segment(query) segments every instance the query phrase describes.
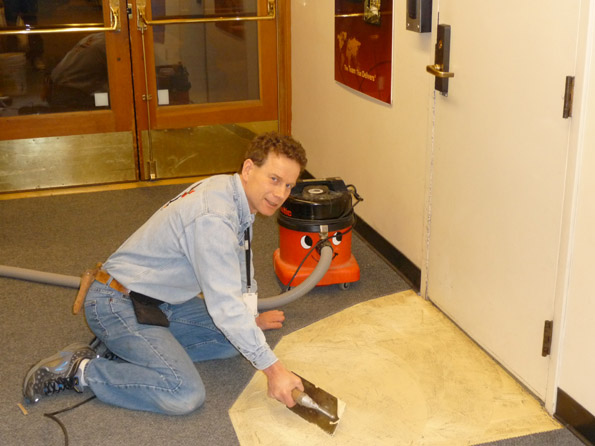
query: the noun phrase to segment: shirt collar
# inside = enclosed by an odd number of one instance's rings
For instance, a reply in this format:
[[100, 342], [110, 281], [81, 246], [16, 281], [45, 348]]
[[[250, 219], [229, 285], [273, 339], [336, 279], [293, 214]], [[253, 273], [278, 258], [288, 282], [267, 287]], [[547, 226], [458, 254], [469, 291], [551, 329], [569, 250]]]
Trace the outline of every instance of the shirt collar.
[[232, 178], [232, 183], [234, 191], [234, 200], [239, 211], [240, 229], [243, 232], [247, 228], [253, 224], [255, 219], [255, 215], [250, 213], [249, 203], [242, 184], [241, 179], [238, 173], [235, 173]]

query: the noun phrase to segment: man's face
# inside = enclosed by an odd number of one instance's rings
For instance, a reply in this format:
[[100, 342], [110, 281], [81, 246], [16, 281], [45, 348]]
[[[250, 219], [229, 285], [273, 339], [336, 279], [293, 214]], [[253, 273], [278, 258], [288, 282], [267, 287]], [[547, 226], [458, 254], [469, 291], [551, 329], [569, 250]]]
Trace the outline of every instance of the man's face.
[[300, 172], [300, 165], [295, 161], [283, 156], [271, 152], [262, 166], [255, 165], [253, 161], [249, 159], [244, 162], [241, 174], [242, 183], [247, 197], [251, 213], [259, 212], [264, 215], [269, 216], [273, 215], [288, 197], [293, 186], [295, 185]]

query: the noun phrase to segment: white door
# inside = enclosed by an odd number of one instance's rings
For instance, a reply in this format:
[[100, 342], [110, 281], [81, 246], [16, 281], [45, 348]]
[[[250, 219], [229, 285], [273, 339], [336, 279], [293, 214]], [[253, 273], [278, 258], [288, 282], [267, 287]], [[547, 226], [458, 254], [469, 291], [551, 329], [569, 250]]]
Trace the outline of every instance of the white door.
[[570, 122], [562, 117], [566, 76], [574, 76], [580, 0], [439, 0], [439, 23], [451, 25], [450, 70], [456, 76], [449, 80], [448, 97], [435, 92], [434, 102], [435, 110], [432, 183], [429, 201], [430, 213], [426, 295], [476, 341], [541, 398], [545, 398], [549, 360], [541, 355], [544, 321], [553, 319], [555, 290]]

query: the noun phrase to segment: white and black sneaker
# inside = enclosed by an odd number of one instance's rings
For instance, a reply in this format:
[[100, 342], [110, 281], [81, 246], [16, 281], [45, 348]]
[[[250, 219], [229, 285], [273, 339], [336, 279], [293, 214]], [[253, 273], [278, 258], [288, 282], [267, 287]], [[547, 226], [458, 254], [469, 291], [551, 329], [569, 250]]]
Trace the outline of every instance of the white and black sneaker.
[[96, 353], [89, 345], [82, 343], [75, 343], [68, 346], [63, 350], [48, 358], [42, 360], [30, 369], [24, 380], [23, 389], [23, 394], [26, 401], [30, 403], [34, 403], [38, 402], [40, 398], [69, 389], [82, 392], [77, 373], [80, 363], [85, 359], [94, 359], [98, 357]]

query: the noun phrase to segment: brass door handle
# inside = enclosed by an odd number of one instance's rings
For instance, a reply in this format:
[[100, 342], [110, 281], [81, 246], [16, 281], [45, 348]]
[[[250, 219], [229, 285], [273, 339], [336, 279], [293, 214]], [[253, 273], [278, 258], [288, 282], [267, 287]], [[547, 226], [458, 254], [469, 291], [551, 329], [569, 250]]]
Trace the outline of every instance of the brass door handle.
[[120, 31], [121, 27], [119, 13], [119, 0], [109, 0], [110, 16], [110, 25], [100, 24], [102, 23], [94, 24], [77, 24], [57, 25], [56, 27], [39, 25], [35, 25], [27, 26], [23, 28], [7, 29], [6, 28], [0, 29], [0, 35], [39, 34], [46, 34], [72, 32], [93, 32], [116, 31]]
[[455, 74], [452, 72], [442, 71], [443, 69], [443, 65], [439, 64], [435, 64], [433, 65], [429, 65], [426, 67], [426, 71], [431, 74], [439, 78], [450, 78], [454, 77]]
[[189, 24], [206, 23], [229, 22], [272, 20], [276, 19], [276, 11], [275, 0], [268, 0], [266, 15], [247, 16], [227, 17], [216, 17], [194, 18], [184, 19], [186, 18], [148, 20], [146, 12], [146, 0], [137, 0], [138, 23], [139, 29], [142, 27], [162, 25], [172, 25]]

